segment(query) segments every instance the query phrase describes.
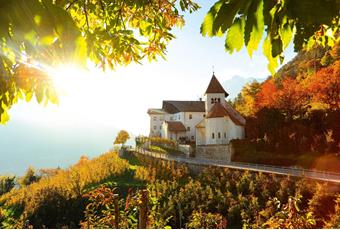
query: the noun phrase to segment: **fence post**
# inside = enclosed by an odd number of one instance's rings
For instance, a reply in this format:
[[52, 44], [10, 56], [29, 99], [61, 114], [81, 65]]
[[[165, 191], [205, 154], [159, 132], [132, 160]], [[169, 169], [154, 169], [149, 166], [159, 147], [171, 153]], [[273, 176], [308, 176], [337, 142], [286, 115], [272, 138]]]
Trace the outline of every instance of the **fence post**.
[[139, 215], [139, 224], [138, 228], [141, 229], [146, 229], [147, 219], [147, 215], [148, 209], [147, 211], [148, 197], [148, 192], [145, 188], [143, 191], [142, 189], [142, 194], [141, 201], [142, 201], [140, 206]]
[[118, 229], [119, 227], [119, 213], [118, 198], [118, 194], [114, 194], [113, 197], [114, 201], [115, 213], [115, 228]]

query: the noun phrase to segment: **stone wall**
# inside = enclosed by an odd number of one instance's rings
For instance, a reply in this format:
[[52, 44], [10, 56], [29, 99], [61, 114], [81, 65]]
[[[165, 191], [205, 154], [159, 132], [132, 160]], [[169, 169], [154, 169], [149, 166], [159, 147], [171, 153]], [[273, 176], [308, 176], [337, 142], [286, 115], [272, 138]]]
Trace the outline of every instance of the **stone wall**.
[[214, 145], [196, 146], [196, 148], [195, 157], [199, 159], [207, 159], [218, 160], [222, 161], [231, 162], [231, 158], [233, 151], [231, 144], [227, 145]]

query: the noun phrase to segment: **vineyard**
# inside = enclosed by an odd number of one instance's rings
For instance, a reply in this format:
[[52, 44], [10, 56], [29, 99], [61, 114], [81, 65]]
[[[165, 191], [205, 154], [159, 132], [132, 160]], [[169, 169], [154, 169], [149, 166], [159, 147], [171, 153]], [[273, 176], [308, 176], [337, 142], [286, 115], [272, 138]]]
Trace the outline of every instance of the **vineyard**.
[[18, 185], [0, 197], [0, 228], [59, 228], [63, 227], [74, 228], [134, 228], [141, 227], [141, 221], [145, 220], [145, 227], [150, 228], [293, 228], [340, 228], [340, 193], [331, 192], [328, 185], [311, 180], [237, 170], [214, 168], [207, 168], [198, 175], [192, 175], [186, 166], [174, 162], [151, 159], [146, 157], [129, 154], [123, 159], [119, 158], [115, 152], [109, 152], [91, 160], [83, 156], [77, 164], [67, 169], [45, 170], [40, 171], [39, 179], [27, 185]]

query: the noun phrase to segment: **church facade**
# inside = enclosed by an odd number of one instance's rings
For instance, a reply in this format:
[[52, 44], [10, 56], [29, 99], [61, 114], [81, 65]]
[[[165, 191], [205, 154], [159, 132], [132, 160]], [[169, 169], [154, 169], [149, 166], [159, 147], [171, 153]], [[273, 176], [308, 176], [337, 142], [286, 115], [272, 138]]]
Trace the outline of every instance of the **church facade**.
[[194, 143], [197, 145], [221, 145], [228, 144], [233, 139], [243, 139], [245, 135], [244, 127], [246, 120], [225, 100], [228, 95], [213, 73], [213, 75], [204, 95], [204, 100], [194, 101], [163, 101], [162, 108], [156, 109], [149, 109], [148, 113], [150, 117], [150, 132], [149, 136], [167, 138], [181, 142]]

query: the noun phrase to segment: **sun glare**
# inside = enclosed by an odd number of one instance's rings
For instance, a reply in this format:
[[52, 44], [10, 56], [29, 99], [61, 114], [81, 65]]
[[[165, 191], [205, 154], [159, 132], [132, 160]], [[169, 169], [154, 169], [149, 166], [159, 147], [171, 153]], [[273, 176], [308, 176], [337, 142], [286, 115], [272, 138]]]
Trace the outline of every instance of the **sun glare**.
[[91, 74], [90, 72], [80, 68], [76, 66], [68, 65], [64, 65], [57, 68], [52, 69], [48, 71], [50, 76], [52, 79], [54, 86], [56, 89], [59, 95], [63, 95], [67, 94], [72, 90], [76, 90], [81, 88], [84, 87]]

